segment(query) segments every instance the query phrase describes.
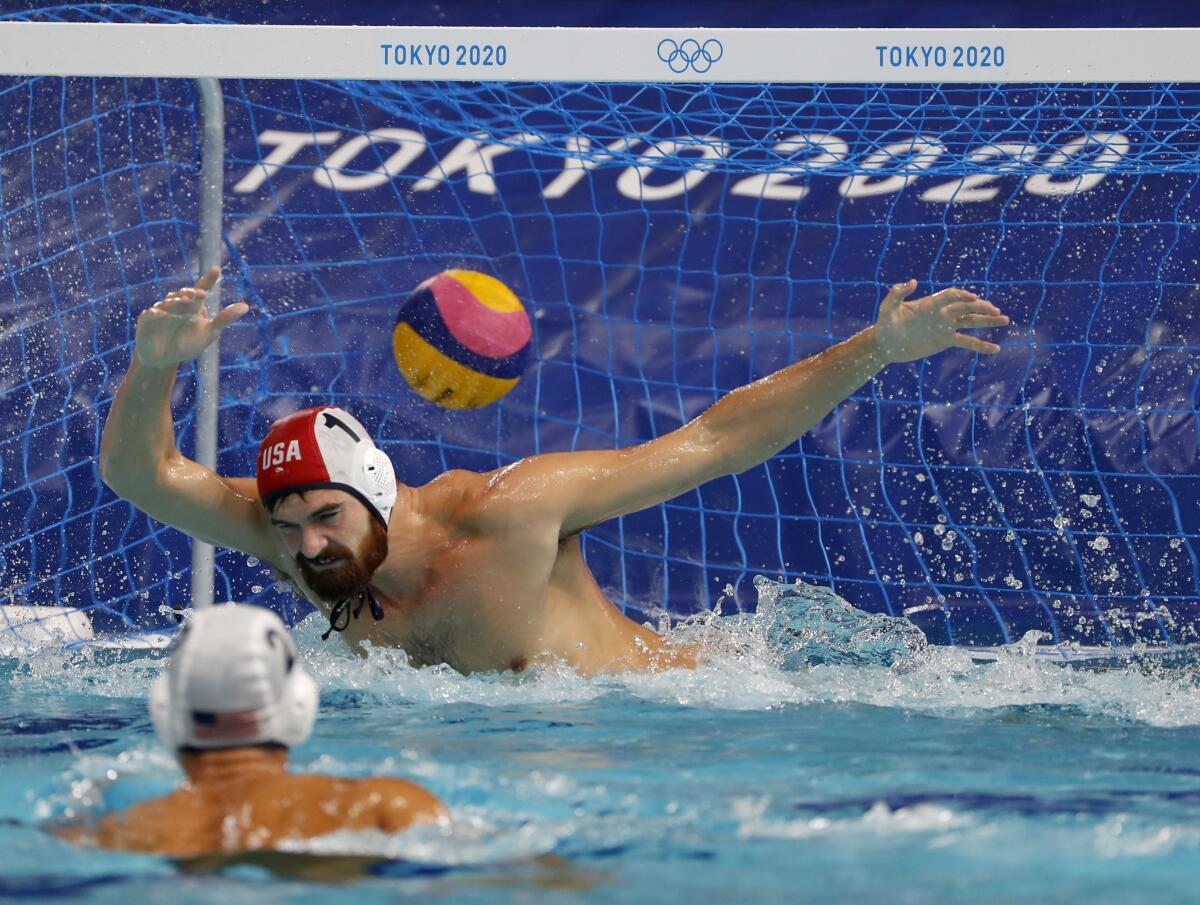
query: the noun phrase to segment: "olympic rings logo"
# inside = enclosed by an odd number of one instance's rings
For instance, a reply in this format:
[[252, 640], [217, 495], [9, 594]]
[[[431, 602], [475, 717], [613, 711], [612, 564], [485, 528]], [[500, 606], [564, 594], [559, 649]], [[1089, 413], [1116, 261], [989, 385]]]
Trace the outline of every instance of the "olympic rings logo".
[[682, 73], [690, 69], [699, 74], [707, 72], [723, 55], [723, 46], [716, 38], [709, 39], [702, 44], [696, 40], [690, 38], [678, 43], [672, 39], [665, 39], [659, 43], [657, 50], [659, 59], [668, 65], [673, 72]]

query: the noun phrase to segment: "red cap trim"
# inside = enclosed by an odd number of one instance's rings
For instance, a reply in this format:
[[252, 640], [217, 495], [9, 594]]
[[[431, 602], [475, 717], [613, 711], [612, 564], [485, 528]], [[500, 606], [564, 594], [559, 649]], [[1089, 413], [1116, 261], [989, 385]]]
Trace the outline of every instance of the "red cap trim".
[[264, 503], [301, 485], [311, 486], [330, 483], [330, 475], [319, 449], [314, 430], [316, 416], [328, 406], [322, 406], [293, 413], [275, 422], [260, 446], [256, 478], [258, 493]]

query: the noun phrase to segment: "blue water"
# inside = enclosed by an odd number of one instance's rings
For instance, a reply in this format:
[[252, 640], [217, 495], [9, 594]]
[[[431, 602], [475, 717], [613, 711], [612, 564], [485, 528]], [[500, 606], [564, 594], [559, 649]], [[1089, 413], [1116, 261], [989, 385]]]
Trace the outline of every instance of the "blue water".
[[294, 752], [295, 769], [355, 776], [383, 773], [418, 780], [444, 799], [454, 816], [450, 827], [397, 834], [340, 834], [297, 846], [290, 865], [338, 865], [337, 855], [374, 855], [379, 859], [353, 887], [275, 875], [262, 866], [243, 865], [208, 874], [182, 874], [165, 859], [74, 848], [37, 829], [42, 820], [121, 807], [174, 787], [181, 774], [151, 733], [143, 699], [161, 656], [50, 650], [0, 662], [0, 898], [136, 902], [386, 902], [434, 896], [438, 902], [937, 902], [1192, 902], [1200, 856], [1200, 681], [1187, 651], [1164, 664], [1149, 656], [1111, 668], [1065, 666], [1036, 656], [1032, 639], [983, 664], [961, 649], [928, 648], [906, 623], [858, 613], [831, 596], [760, 582], [761, 614], [713, 619], [675, 629], [714, 651], [702, 669], [586, 680], [566, 671], [465, 678], [441, 668], [414, 670], [394, 651], [375, 650], [362, 660], [338, 645], [320, 643], [315, 619], [298, 629], [305, 656], [323, 692], [315, 737]]

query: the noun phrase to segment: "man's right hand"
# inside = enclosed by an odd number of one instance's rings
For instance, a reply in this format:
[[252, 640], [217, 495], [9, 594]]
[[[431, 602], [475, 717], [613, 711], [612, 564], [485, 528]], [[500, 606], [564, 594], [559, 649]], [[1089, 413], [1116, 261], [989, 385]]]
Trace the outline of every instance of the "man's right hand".
[[223, 330], [244, 316], [250, 309], [244, 302], [238, 302], [223, 309], [214, 317], [210, 317], [204, 305], [207, 292], [220, 279], [220, 268], [215, 266], [194, 287], [177, 290], [141, 314], [137, 323], [135, 338], [135, 355], [139, 363], [148, 366], [172, 366], [196, 357], [209, 345], [217, 339]]

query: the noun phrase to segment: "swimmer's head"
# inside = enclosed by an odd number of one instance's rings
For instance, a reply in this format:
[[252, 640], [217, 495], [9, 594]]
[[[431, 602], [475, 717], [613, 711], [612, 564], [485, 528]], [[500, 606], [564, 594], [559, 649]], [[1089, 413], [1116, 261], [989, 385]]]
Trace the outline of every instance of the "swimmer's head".
[[386, 528], [396, 497], [396, 484], [393, 466], [387, 455], [377, 447], [362, 425], [344, 409], [325, 406], [295, 412], [274, 422], [260, 447], [257, 465], [257, 488], [263, 504], [272, 512], [281, 499], [294, 493], [317, 489], [338, 489], [356, 498]]
[[156, 679], [150, 694], [150, 710], [154, 728], [163, 743], [174, 751], [223, 749], [272, 744], [291, 747], [304, 741], [311, 733], [319, 701], [315, 685], [299, 662], [296, 645], [284, 623], [272, 612], [261, 607], [237, 604], [225, 604], [195, 612], [182, 628], [166, 670]]

